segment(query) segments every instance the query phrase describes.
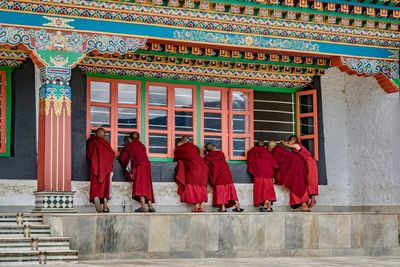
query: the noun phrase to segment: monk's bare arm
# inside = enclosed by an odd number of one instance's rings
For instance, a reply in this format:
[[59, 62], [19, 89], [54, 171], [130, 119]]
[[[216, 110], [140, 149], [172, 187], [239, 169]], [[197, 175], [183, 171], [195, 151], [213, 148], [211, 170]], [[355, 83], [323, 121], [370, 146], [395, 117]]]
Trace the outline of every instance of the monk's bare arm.
[[301, 151], [301, 149], [300, 145], [296, 144], [289, 144], [288, 142], [282, 141], [281, 140], [281, 144], [282, 144], [286, 147], [295, 149], [299, 151], [300, 149]]

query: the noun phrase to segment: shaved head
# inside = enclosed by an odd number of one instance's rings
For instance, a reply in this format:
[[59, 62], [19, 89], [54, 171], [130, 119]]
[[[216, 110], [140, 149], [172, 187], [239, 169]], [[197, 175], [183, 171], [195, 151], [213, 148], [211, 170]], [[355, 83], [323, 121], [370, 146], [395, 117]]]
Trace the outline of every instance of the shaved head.
[[265, 143], [264, 139], [259, 139], [257, 142], [257, 146], [265, 146]]
[[183, 144], [188, 143], [190, 143], [190, 139], [189, 136], [182, 136], [181, 141]]
[[136, 132], [131, 132], [129, 136], [130, 139], [133, 140], [139, 140], [140, 138], [140, 137], [139, 133], [135, 131]]
[[205, 149], [207, 152], [215, 150], [216, 146], [215, 145], [211, 143], [207, 143], [205, 146]]
[[105, 138], [105, 134], [106, 132], [104, 128], [98, 128], [95, 132], [95, 134], [96, 136], [101, 138]]
[[288, 139], [288, 142], [292, 144], [298, 143], [298, 139], [297, 136], [292, 135], [292, 137], [291, 135]]
[[267, 145], [269, 146], [267, 147], [271, 150], [277, 146], [277, 144], [275, 140], [270, 140]]

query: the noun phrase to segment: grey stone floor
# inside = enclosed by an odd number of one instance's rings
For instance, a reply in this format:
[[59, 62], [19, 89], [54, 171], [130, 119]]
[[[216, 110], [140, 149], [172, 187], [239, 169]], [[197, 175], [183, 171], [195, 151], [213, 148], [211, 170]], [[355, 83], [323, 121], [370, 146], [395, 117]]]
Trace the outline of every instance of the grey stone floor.
[[[132, 266], [149, 267], [162, 267], [166, 266], [185, 267], [208, 267], [212, 266], [219, 267], [240, 267], [244, 266], [261, 267], [284, 267], [288, 266], [305, 267], [345, 267], [350, 266], [373, 267], [389, 267], [400, 266], [400, 257], [340, 257], [320, 258], [298, 257], [277, 258], [273, 257], [271, 258], [254, 258], [214, 259], [171, 259], [149, 260], [125, 260], [121, 261], [115, 260], [106, 261], [102, 260], [92, 261], [84, 261], [78, 264], [48, 264], [45, 266], [64, 267], [128, 267]], [[30, 265], [10, 265], [13, 266], [32, 266]]]

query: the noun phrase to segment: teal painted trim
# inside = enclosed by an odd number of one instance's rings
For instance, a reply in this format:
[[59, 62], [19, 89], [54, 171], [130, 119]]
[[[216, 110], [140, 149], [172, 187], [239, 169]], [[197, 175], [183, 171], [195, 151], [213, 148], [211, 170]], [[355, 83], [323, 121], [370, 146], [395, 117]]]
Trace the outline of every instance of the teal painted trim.
[[147, 139], [146, 122], [146, 106], [147, 108], [146, 99], [146, 85], [144, 80], [142, 80], [141, 83], [141, 108], [140, 106], [141, 112], [141, 138], [142, 142], [146, 147]]
[[201, 89], [200, 85], [197, 85], [196, 88], [196, 128], [196, 137], [197, 135], [196, 141], [198, 146], [200, 146], [201, 142], [201, 123], [202, 119], [201, 108]]
[[302, 88], [290, 88], [274, 87], [261, 86], [252, 88], [254, 91], [266, 92], [283, 93], [289, 93], [291, 94], [302, 90]]
[[159, 158], [151, 157], [148, 159], [152, 162], [172, 162], [175, 160], [172, 158]]
[[393, 79], [393, 81], [399, 88], [400, 86], [400, 79]]
[[[194, 43], [200, 45], [226, 46], [245, 49], [260, 49], [265, 50], [276, 49], [280, 51], [285, 51], [293, 53], [316, 53], [327, 56], [336, 55], [334, 56], [364, 57], [378, 59], [393, 60], [393, 48], [364, 45], [354, 45], [349, 43], [327, 42], [319, 40], [303, 40], [282, 38], [282, 36], [276, 37], [261, 35], [252, 35], [245, 33], [229, 32], [225, 31], [221, 32], [216, 32], [210, 29], [199, 29], [179, 27], [172, 28], [172, 26], [155, 24], [126, 22], [105, 19], [101, 20], [85, 17], [74, 17], [74, 20], [68, 24], [76, 29], [74, 31], [104, 34], [117, 35], [135, 36], [140, 38], [169, 40], [173, 42], [177, 41]], [[12, 27], [36, 27], [46, 29], [50, 28], [42, 25], [48, 22], [43, 16], [43, 14], [31, 13], [25, 13], [17, 11], [7, 10], [0, 10], [0, 23], [3, 25], [9, 25]], [[253, 41], [250, 46], [245, 41], [245, 36], [253, 36]], [[380, 18], [365, 17], [361, 16], [357, 17], [366, 20], [380, 20]], [[298, 12], [308, 12], [308, 9], [298, 9]], [[298, 45], [303, 43], [307, 44], [306, 47]], [[398, 24], [398, 19], [393, 21]], [[17, 15], [18, 21], [14, 20]], [[284, 44], [288, 42], [293, 45]], [[214, 38], [207, 38], [211, 35]], [[315, 11], [309, 13], [319, 13]], [[335, 14], [327, 12], [326, 14]]]
[[400, 10], [400, 8], [395, 6], [396, 5], [395, 3], [391, 3], [388, 5], [379, 4], [379, 2], [375, 4], [365, 3], [354, 1], [348, 1], [338, 0], [334, 1], [330, 0], [318, 0], [321, 2], [329, 3], [344, 4], [354, 6], [358, 6], [375, 8], [375, 9], [379, 8], [391, 10]]
[[190, 55], [171, 53], [167, 52], [151, 51], [142, 50], [138, 50], [134, 53], [149, 55], [160, 56], [164, 56], [180, 58], [192, 59], [211, 60], [229, 62], [235, 62], [255, 64], [273, 65], [282, 66], [287, 66], [307, 68], [320, 69], [328, 69], [330, 66], [321, 66], [302, 64], [280, 62], [270, 61], [256, 60], [252, 60], [240, 58], [232, 58], [218, 57], [208, 56]]
[[227, 160], [228, 163], [235, 164], [245, 164], [248, 162], [245, 160]]
[[6, 125], [6, 152], [2, 153], [0, 153], [0, 157], [10, 157], [11, 155], [11, 130], [12, 110], [12, 85], [11, 76], [13, 68], [9, 67], [0, 67], [0, 71], [5, 71], [6, 73]]
[[295, 92], [293, 95], [292, 93], [293, 103], [293, 124], [294, 128], [293, 132], [297, 137], [297, 121], [296, 114], [297, 116], [296, 112], [297, 108], [296, 110], [296, 101], [297, 103], [296, 99], [297, 99]]
[[[289, 11], [293, 11], [299, 13], [308, 13], [312, 15], [324, 15], [328, 16], [328, 15], [340, 17], [344, 17], [354, 19], [370, 20], [379, 21], [398, 23], [398, 20], [389, 18], [372, 17], [360, 15], [341, 13], [342, 12], [325, 11], [321, 11], [310, 8], [302, 8], [287, 6], [267, 4], [253, 2], [249, 2], [241, 0], [213, 0], [209, 2], [219, 3], [232, 4], [236, 4], [242, 6], [252, 6], [258, 8], [265, 8], [274, 10]], [[360, 3], [345, 1], [339, 1], [349, 5], [365, 5], [367, 4]], [[400, 10], [400, 8], [396, 7], [389, 7], [389, 6], [384, 9]], [[322, 0], [322, 2], [334, 2], [332, 1]], [[374, 9], [375, 8], [381, 8], [375, 5]]]
[[154, 82], [162, 82], [176, 84], [187, 84], [199, 86], [210, 86], [230, 88], [241, 88], [252, 89], [255, 91], [269, 92], [284, 93], [293, 93], [302, 90], [302, 88], [286, 88], [280, 87], [258, 86], [251, 86], [231, 84], [217, 83], [212, 83], [192, 81], [180, 80], [174, 80], [158, 78], [136, 77], [135, 76], [113, 75], [108, 74], [90, 73], [85, 74], [89, 77], [106, 78], [113, 79], [132, 80]]

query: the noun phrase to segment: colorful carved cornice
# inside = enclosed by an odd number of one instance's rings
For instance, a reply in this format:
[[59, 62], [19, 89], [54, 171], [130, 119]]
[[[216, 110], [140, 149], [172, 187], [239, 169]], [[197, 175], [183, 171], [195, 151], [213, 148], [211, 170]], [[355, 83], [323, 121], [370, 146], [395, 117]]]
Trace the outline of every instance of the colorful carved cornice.
[[400, 37], [398, 32], [400, 20], [386, 19], [372, 22], [365, 16], [354, 17], [348, 16], [340, 17], [325, 14], [313, 14], [301, 9], [294, 11], [273, 11], [276, 6], [271, 5], [271, 10], [259, 10], [253, 14], [246, 14], [227, 12], [217, 9], [201, 9], [199, 4], [191, 9], [162, 4], [156, 1], [152, 6], [136, 0], [135, 4], [129, 3], [102, 1], [63, 1], [62, 5], [59, 1], [6, 1], [2, 0], [0, 5], [0, 9], [56, 15], [111, 20], [115, 21], [165, 25], [175, 27], [213, 30], [223, 32], [232, 32], [270, 36], [278, 36], [282, 37], [333, 42], [394, 47], [398, 46]]

